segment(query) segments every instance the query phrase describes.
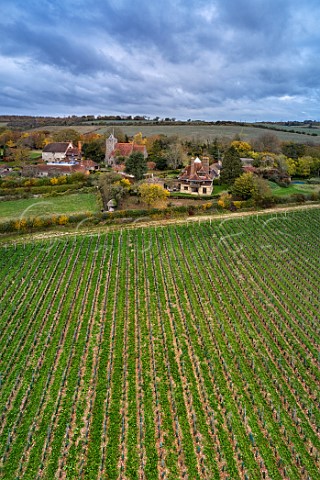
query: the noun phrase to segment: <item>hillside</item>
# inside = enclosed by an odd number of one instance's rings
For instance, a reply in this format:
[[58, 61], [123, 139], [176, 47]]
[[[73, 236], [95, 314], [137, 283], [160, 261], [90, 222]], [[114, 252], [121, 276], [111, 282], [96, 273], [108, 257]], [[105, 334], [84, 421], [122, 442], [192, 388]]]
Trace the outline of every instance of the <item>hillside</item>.
[[78, 117], [74, 116], [68, 117], [20, 117], [0, 116], [0, 127], [25, 131], [31, 131], [44, 130], [52, 133], [58, 130], [69, 128], [76, 129], [80, 134], [91, 133], [105, 134], [115, 128], [119, 128], [130, 137], [141, 131], [144, 136], [149, 136], [158, 134], [171, 135], [178, 135], [184, 138], [211, 141], [218, 137], [224, 137], [231, 140], [236, 136], [240, 136], [242, 140], [251, 141], [263, 134], [272, 132], [282, 141], [291, 141], [299, 143], [307, 143], [320, 144], [320, 125], [314, 121], [310, 124], [303, 122], [289, 122], [267, 123], [259, 122], [255, 123], [218, 121], [214, 122], [192, 121], [183, 122], [171, 119], [157, 121], [146, 120], [142, 117], [136, 120], [113, 119], [108, 117], [97, 118], [90, 116]]

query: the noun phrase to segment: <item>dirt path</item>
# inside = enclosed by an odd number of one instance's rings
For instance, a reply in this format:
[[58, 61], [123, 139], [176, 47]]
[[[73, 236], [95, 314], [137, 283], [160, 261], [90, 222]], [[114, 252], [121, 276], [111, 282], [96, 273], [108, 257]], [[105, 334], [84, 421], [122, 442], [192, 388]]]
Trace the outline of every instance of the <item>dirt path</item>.
[[124, 229], [141, 228], [156, 226], [165, 226], [173, 224], [187, 224], [190, 222], [203, 222], [213, 220], [213, 221], [218, 220], [237, 219], [250, 216], [284, 213], [295, 211], [314, 209], [320, 208], [320, 204], [302, 204], [304, 205], [289, 206], [259, 210], [228, 213], [214, 213], [210, 215], [198, 215], [181, 218], [177, 218], [158, 220], [153, 220], [149, 217], [139, 217], [132, 219], [132, 221], [125, 224], [93, 227], [87, 229], [53, 232], [51, 231], [28, 234], [12, 239], [7, 242], [3, 241], [2, 245], [15, 243], [19, 244], [28, 241], [51, 239], [57, 239], [60, 237], [74, 236], [95, 234]]

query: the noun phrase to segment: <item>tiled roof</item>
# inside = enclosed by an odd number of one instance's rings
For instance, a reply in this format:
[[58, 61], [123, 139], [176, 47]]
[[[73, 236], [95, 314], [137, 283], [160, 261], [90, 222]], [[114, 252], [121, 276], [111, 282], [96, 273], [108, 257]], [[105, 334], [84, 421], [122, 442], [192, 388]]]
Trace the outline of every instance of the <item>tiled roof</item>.
[[82, 160], [81, 162], [81, 165], [85, 166], [87, 168], [94, 168], [99, 166], [99, 164], [90, 159], [86, 160]]
[[146, 148], [145, 145], [139, 145], [132, 143], [117, 143], [113, 152], [112, 151], [112, 156], [122, 156], [126, 157], [131, 155], [133, 151], [138, 151], [142, 153], [144, 153]]
[[66, 155], [69, 155], [67, 156], [71, 155], [78, 156], [79, 154], [79, 149], [75, 147], [71, 148], [69, 148], [66, 153]]
[[56, 143], [51, 143], [47, 145], [43, 148], [43, 152], [56, 153], [65, 153], [70, 143], [68, 142], [54, 142]]
[[69, 173], [67, 172], [82, 172], [86, 173], [87, 169], [86, 167], [78, 164], [65, 165], [55, 164], [50, 165], [44, 164], [36, 164], [38, 165], [27, 166], [22, 169], [26, 171], [32, 170], [36, 170], [44, 172], [54, 172], [56, 171]]

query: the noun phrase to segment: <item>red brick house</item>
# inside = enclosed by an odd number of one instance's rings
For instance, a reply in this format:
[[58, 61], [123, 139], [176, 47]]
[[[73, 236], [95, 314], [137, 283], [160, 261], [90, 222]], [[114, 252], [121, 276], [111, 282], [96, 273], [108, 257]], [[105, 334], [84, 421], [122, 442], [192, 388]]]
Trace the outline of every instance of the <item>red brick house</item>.
[[180, 192], [192, 194], [197, 195], [211, 195], [213, 190], [213, 180], [220, 177], [220, 165], [217, 163], [209, 165], [209, 157], [203, 157], [202, 162], [198, 157], [191, 160], [190, 164], [185, 169], [181, 174], [178, 179], [180, 183]]

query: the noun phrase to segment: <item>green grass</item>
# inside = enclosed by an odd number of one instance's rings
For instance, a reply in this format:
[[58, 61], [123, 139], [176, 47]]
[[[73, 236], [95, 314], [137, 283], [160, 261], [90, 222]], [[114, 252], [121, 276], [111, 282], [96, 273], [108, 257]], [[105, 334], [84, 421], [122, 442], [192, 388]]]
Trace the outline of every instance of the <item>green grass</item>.
[[298, 184], [292, 184], [287, 187], [281, 187], [276, 184], [273, 182], [268, 182], [271, 188], [272, 192], [273, 195], [278, 196], [289, 196], [293, 194], [307, 194], [316, 193], [320, 191], [320, 185]]
[[54, 215], [87, 212], [98, 212], [98, 206], [96, 194], [90, 193], [88, 194], [77, 194], [40, 198], [31, 198], [0, 202], [0, 218], [2, 219], [27, 218], [38, 216]]
[[29, 155], [30, 159], [35, 160], [41, 158], [42, 154], [42, 151], [40, 150], [31, 150]]

